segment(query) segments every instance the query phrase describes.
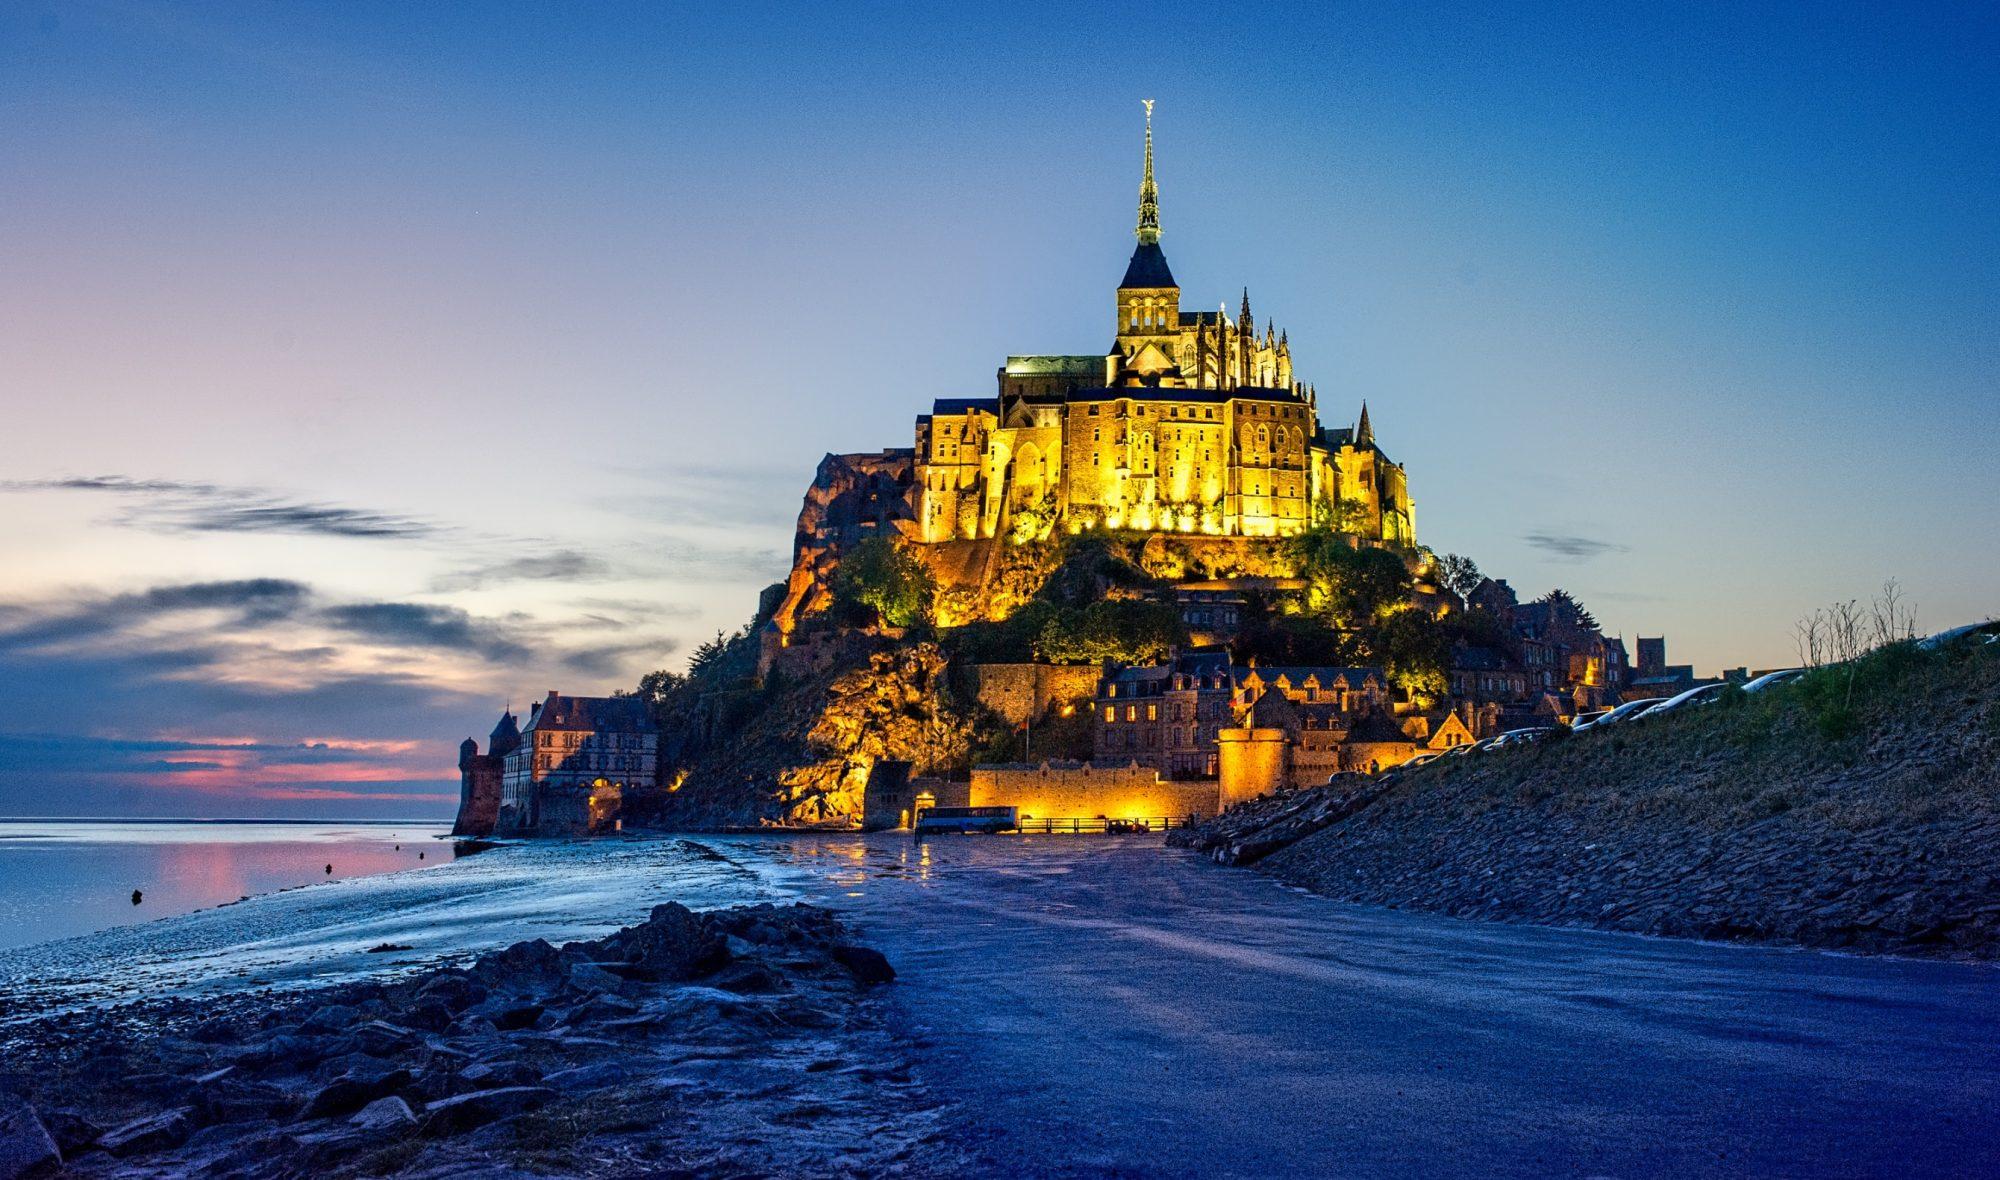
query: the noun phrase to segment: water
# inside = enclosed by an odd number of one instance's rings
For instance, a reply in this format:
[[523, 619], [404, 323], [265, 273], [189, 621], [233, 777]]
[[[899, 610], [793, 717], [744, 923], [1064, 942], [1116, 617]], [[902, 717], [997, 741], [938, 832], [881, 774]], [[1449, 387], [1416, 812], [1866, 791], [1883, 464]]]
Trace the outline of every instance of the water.
[[[237, 902], [241, 891], [227, 872], [193, 873], [195, 897], [226, 902], [165, 918], [92, 929], [88, 920], [71, 925], [89, 933], [0, 950], [0, 1019], [82, 1004], [243, 988], [312, 986], [464, 959], [476, 953], [538, 936], [554, 943], [597, 937], [643, 920], [652, 907], [668, 900], [707, 909], [797, 896], [784, 882], [802, 875], [744, 848], [713, 848], [686, 839], [629, 837], [582, 842], [535, 841], [450, 859], [450, 843], [424, 839], [425, 867], [328, 881], [323, 869], [346, 843], [336, 833], [388, 850], [387, 869], [410, 863], [413, 827], [399, 827], [404, 851], [396, 853], [392, 836], [363, 825], [326, 826], [326, 841], [301, 841], [299, 830], [278, 824], [271, 840], [245, 832], [219, 850], [183, 853], [205, 842], [182, 831], [134, 834], [125, 841], [77, 841], [64, 887], [87, 895], [110, 894], [129, 910], [129, 886], [100, 865], [193, 863], [269, 863], [280, 890]], [[302, 874], [320, 882], [296, 889], [295, 853], [278, 846], [299, 843], [309, 850]], [[55, 841], [1, 842], [50, 849]]]
[[[251, 896], [307, 885], [448, 863], [453, 855], [450, 843], [435, 840], [449, 825], [399, 822], [300, 823], [266, 822], [49, 821], [0, 821], [0, 950], [182, 914]], [[144, 894], [141, 903], [132, 903], [134, 889]]]

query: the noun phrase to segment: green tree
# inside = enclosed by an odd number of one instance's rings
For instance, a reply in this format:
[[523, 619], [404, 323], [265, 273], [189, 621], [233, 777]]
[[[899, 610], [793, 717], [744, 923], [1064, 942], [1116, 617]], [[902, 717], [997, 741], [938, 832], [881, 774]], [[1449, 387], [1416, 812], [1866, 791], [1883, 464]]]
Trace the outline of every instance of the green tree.
[[1161, 661], [1172, 648], [1187, 642], [1187, 632], [1177, 609], [1168, 604], [1134, 600], [1103, 600], [1080, 610], [1060, 610], [1044, 624], [1037, 645], [1041, 657], [1052, 662], [1074, 664], [1097, 663], [1107, 659], [1123, 663], [1145, 663]]
[[1463, 601], [1469, 601], [1470, 596], [1483, 579], [1483, 575], [1472, 559], [1456, 554], [1446, 554], [1436, 560], [1438, 583]]
[[1392, 683], [1408, 697], [1424, 707], [1447, 694], [1451, 644], [1450, 634], [1442, 623], [1419, 609], [1394, 612], [1374, 628], [1370, 644], [1372, 652], [1382, 664]]
[[927, 619], [935, 587], [934, 578], [922, 561], [887, 537], [874, 537], [864, 541], [841, 559], [831, 586], [836, 605], [846, 614], [870, 613], [883, 624], [895, 627], [908, 627]]

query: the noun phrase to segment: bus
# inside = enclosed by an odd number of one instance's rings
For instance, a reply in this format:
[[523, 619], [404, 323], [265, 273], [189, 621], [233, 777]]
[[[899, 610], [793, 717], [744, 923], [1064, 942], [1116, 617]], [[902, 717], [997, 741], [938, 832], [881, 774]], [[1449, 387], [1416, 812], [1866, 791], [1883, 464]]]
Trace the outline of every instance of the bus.
[[1018, 830], [1018, 809], [1013, 806], [979, 806], [975, 807], [931, 807], [920, 810], [914, 828], [915, 834], [990, 832], [1006, 832]]

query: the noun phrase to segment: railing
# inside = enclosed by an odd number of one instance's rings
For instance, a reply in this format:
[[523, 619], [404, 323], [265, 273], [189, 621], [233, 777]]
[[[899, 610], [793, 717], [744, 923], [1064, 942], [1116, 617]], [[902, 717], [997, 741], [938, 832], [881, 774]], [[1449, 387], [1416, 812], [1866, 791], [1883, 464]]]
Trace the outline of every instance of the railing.
[[1024, 818], [1018, 822], [1017, 831], [1022, 834], [1103, 834], [1109, 832], [1137, 832], [1162, 831], [1187, 827], [1198, 821], [1198, 817], [1190, 816], [1172, 817], [1118, 818], [1095, 817], [1046, 818], [1042, 819]]

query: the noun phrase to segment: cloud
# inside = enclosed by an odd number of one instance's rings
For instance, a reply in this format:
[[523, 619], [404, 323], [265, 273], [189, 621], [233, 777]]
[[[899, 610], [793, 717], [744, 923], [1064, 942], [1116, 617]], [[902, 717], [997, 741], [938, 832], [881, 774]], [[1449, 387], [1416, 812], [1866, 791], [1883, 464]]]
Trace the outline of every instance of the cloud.
[[606, 580], [614, 575], [611, 566], [600, 558], [575, 550], [560, 550], [553, 553], [512, 558], [445, 575], [435, 580], [433, 588], [440, 591], [472, 590], [509, 582], [528, 581], [590, 582]]
[[496, 662], [511, 663], [526, 661], [533, 653], [528, 645], [509, 635], [504, 627], [491, 621], [476, 619], [464, 610], [452, 607], [409, 603], [363, 603], [328, 607], [319, 616], [337, 629], [379, 643], [400, 646], [438, 648], [478, 654]]
[[1523, 539], [1530, 545], [1559, 560], [1573, 562], [1583, 562], [1607, 553], [1629, 551], [1625, 545], [1577, 535], [1542, 532], [1527, 534]]
[[218, 625], [221, 629], [252, 628], [295, 616], [311, 595], [304, 584], [282, 579], [261, 578], [158, 586], [142, 592], [116, 595], [59, 606], [0, 605], [0, 648], [36, 648], [114, 636], [161, 617], [198, 612], [222, 612], [231, 616]]
[[127, 527], [167, 533], [206, 532], [295, 534], [356, 538], [412, 538], [438, 533], [436, 525], [413, 518], [366, 509], [295, 500], [258, 488], [228, 486], [202, 482], [131, 478], [121, 474], [47, 479], [0, 481], [0, 492], [64, 491], [116, 495], [129, 501], [114, 521]]

